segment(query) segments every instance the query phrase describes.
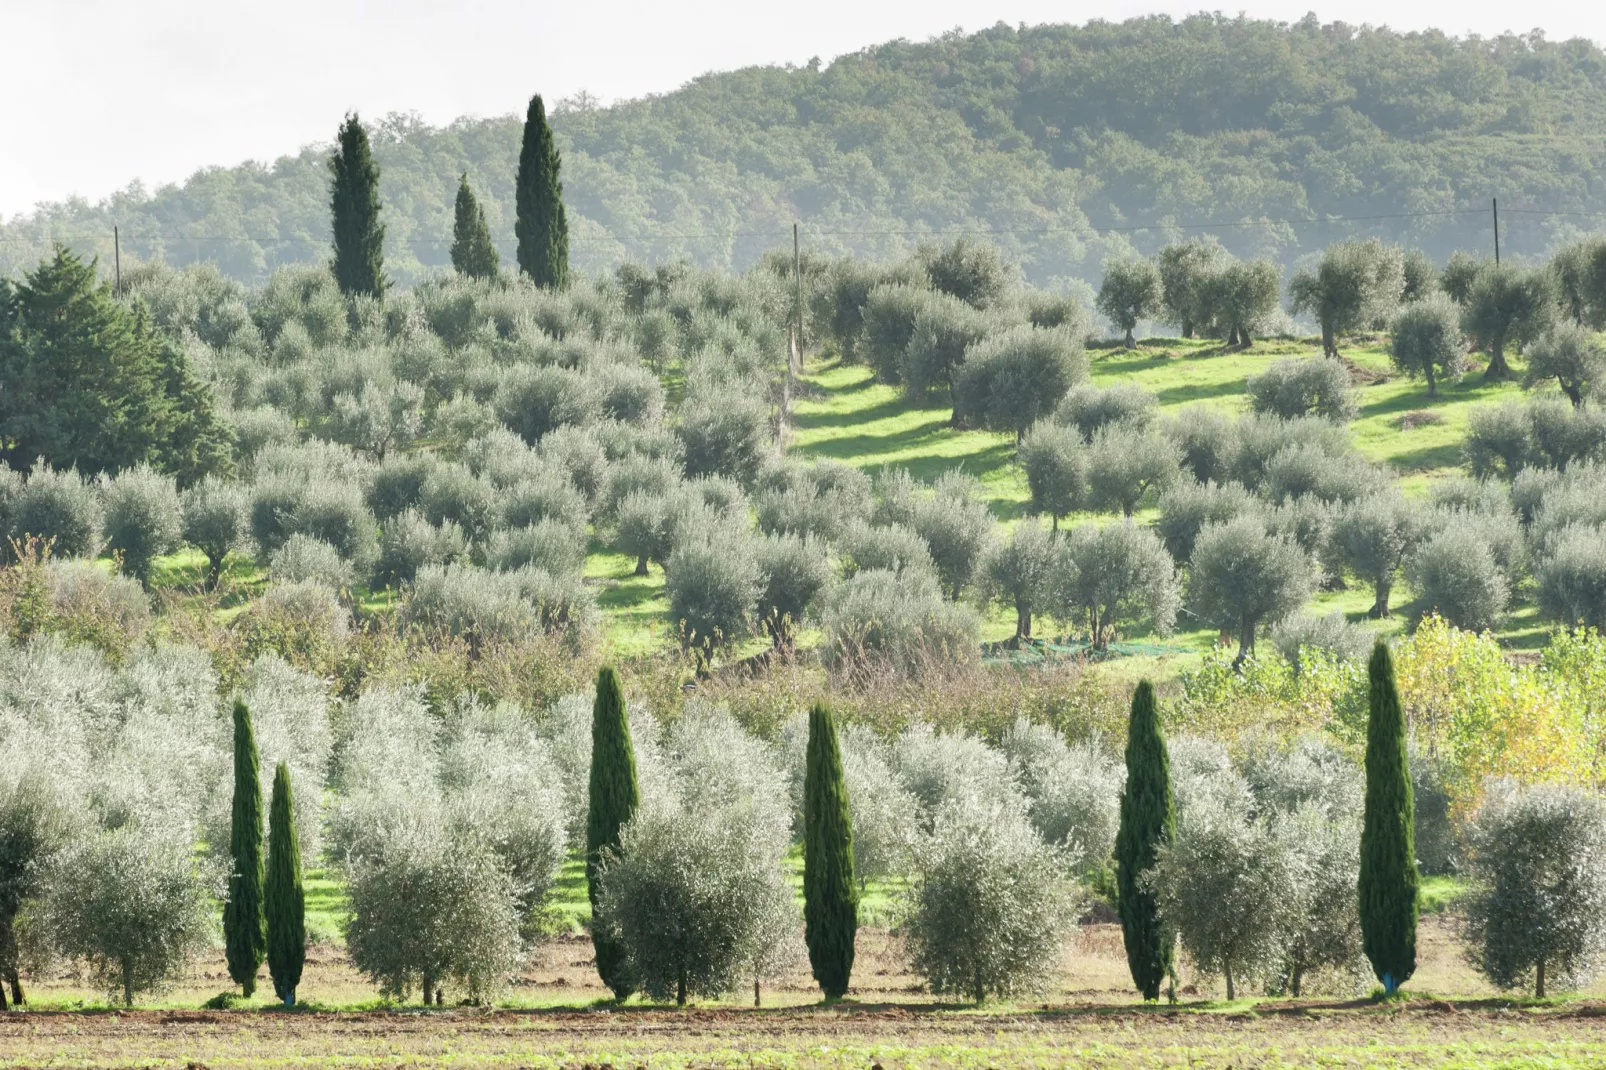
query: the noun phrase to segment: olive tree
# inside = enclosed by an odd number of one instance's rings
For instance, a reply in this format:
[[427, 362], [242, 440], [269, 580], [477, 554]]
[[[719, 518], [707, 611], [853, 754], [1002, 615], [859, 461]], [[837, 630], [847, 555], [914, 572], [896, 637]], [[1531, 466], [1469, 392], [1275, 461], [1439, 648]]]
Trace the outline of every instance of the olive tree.
[[[16, 921], [25, 904], [43, 895], [54, 860], [71, 843], [80, 823], [77, 803], [63, 777], [43, 763], [29, 761], [19, 738], [7, 738], [8, 757], [0, 766], [0, 1010], [6, 1009], [5, 983], [11, 985], [13, 1001], [21, 1006], [25, 999], [19, 977], [21, 963]], [[48, 745], [60, 746], [59, 740]]]
[[1180, 807], [1175, 840], [1157, 847], [1155, 866], [1144, 874], [1141, 882], [1155, 895], [1162, 920], [1176, 933], [1197, 970], [1224, 976], [1227, 1000], [1236, 999], [1240, 982], [1270, 975], [1276, 970], [1303, 876], [1290, 838], [1271, 820], [1250, 817], [1232, 795], [1209, 794]]
[[993, 522], [985, 504], [975, 499], [978, 484], [954, 470], [938, 478], [932, 497], [915, 499], [910, 523], [911, 529], [926, 543], [939, 578], [951, 599], [957, 600], [965, 587], [971, 582], [978, 562], [985, 550], [992, 533]]
[[177, 548], [182, 530], [182, 517], [178, 492], [173, 479], [155, 472], [148, 464], [139, 464], [103, 481], [104, 533], [108, 550], [121, 557], [124, 571], [148, 587], [155, 559]]
[[1571, 525], [1547, 541], [1544, 551], [1536, 560], [1534, 571], [1541, 606], [1547, 616], [1570, 627], [1583, 625], [1606, 630], [1606, 529], [1599, 526]]
[[1208, 524], [1225, 522], [1241, 515], [1259, 511], [1263, 504], [1237, 483], [1194, 482], [1184, 480], [1165, 492], [1158, 501], [1159, 514], [1154, 526], [1168, 551], [1176, 561], [1186, 561], [1191, 557], [1197, 536]]
[[989, 997], [1044, 991], [1058, 972], [1063, 940], [1075, 916], [1073, 887], [1065, 876], [1065, 861], [1042, 841], [1018, 807], [979, 804], [968, 800], [944, 806], [936, 815], [933, 832], [916, 850], [914, 875], [906, 896], [908, 940], [912, 967], [936, 994], [963, 993], [979, 1004]]
[[1080, 385], [1067, 394], [1056, 410], [1055, 418], [1058, 422], [1072, 426], [1088, 441], [1099, 429], [1116, 423], [1146, 428], [1154, 421], [1159, 405], [1157, 396], [1132, 384], [1117, 383], [1109, 386]]
[[1465, 525], [1449, 525], [1423, 541], [1406, 560], [1406, 575], [1416, 592], [1422, 613], [1436, 613], [1458, 628], [1480, 632], [1494, 627], [1502, 617], [1510, 599], [1510, 581], [1498, 564], [1487, 538], [1480, 532]]
[[99, 551], [103, 514], [101, 502], [93, 487], [85, 482], [75, 469], [55, 470], [42, 460], [31, 469], [12, 506], [9, 538], [20, 543], [33, 536], [51, 542], [53, 556], [62, 557], [92, 556]]
[[1389, 616], [1389, 601], [1394, 579], [1406, 557], [1425, 535], [1420, 510], [1406, 501], [1397, 491], [1389, 490], [1352, 502], [1337, 514], [1332, 531], [1331, 542], [1343, 565], [1372, 585], [1376, 596], [1369, 615], [1375, 619]]
[[1087, 376], [1087, 358], [1078, 338], [1062, 328], [1046, 329], [1023, 325], [990, 335], [968, 348], [965, 361], [953, 374], [955, 414], [957, 421], [990, 430], [1014, 432], [1018, 443], [1032, 424], [1051, 413], [1068, 391]]
[[1086, 620], [1090, 644], [1097, 650], [1104, 650], [1121, 625], [1145, 623], [1160, 635], [1168, 634], [1174, 625], [1180, 599], [1177, 569], [1157, 534], [1128, 520], [1099, 526], [1087, 523], [1070, 530], [1061, 541], [1051, 582], [1053, 611], [1063, 620]]
[[1537, 337], [1525, 350], [1528, 363], [1523, 385], [1530, 387], [1553, 378], [1575, 408], [1582, 407], [1586, 400], [1593, 400], [1606, 390], [1606, 353], [1590, 330], [1577, 324], [1566, 323], [1556, 325]]
[[718, 396], [700, 396], [688, 399], [682, 407], [676, 432], [683, 446], [685, 474], [691, 478], [706, 475], [726, 476], [745, 486], [750, 484], [756, 476], [770, 443], [769, 412], [762, 398], [735, 391], [721, 391]]
[[137, 994], [161, 989], [173, 981], [214, 938], [213, 905], [224, 890], [220, 868], [210, 861], [198, 862], [193, 856], [193, 845], [183, 824], [163, 827], [135, 823], [77, 838], [58, 855], [50, 871], [40, 920], [53, 948], [68, 958], [82, 961], [108, 992], [120, 994], [125, 1005], [132, 1005]]
[[1240, 645], [1233, 664], [1240, 666], [1254, 651], [1258, 627], [1264, 622], [1273, 621], [1299, 608], [1313, 592], [1316, 571], [1315, 562], [1290, 536], [1268, 534], [1264, 521], [1255, 516], [1242, 516], [1225, 522], [1207, 525], [1197, 537], [1189, 565], [1188, 598], [1195, 612], [1203, 618], [1217, 620], [1237, 630]]
[[1198, 328], [1208, 326], [1211, 317], [1206, 302], [1204, 282], [1212, 274], [1222, 268], [1225, 256], [1220, 247], [1198, 239], [1168, 244], [1157, 253], [1156, 262], [1162, 283], [1162, 304], [1166, 320], [1179, 328], [1183, 338], [1192, 338]]
[[1385, 245], [1375, 238], [1362, 241], [1346, 241], [1328, 247], [1314, 271], [1302, 270], [1291, 280], [1289, 288], [1292, 308], [1295, 313], [1310, 312], [1321, 326], [1324, 356], [1337, 357], [1339, 336], [1384, 320], [1392, 313], [1405, 288], [1404, 260], [1399, 249]]
[[825, 546], [813, 537], [782, 533], [766, 535], [757, 547], [757, 560], [762, 583], [757, 602], [757, 616], [776, 649], [784, 651], [791, 649], [797, 628], [806, 618], [819, 595], [830, 584], [831, 572]]
[[764, 581], [754, 538], [749, 533], [720, 524], [684, 538], [670, 555], [666, 567], [666, 592], [670, 605], [671, 618], [681, 629], [682, 646], [695, 652], [700, 661], [706, 661], [712, 654], [748, 634]]
[[1096, 301], [1097, 310], [1124, 333], [1124, 344], [1129, 349], [1135, 347], [1134, 330], [1139, 321], [1157, 315], [1163, 307], [1164, 287], [1160, 271], [1149, 261], [1134, 256], [1108, 261]]
[[1574, 787], [1545, 785], [1522, 788], [1509, 781], [1495, 783], [1472, 823], [1470, 838], [1472, 891], [1466, 902], [1467, 955], [1472, 964], [1496, 987], [1510, 989], [1532, 984], [1535, 997], [1545, 998], [1549, 987], [1580, 988], [1597, 976], [1606, 947], [1606, 810], [1597, 796]]
[[1101, 511], [1117, 511], [1130, 518], [1151, 493], [1162, 493], [1179, 479], [1181, 472], [1179, 450], [1167, 437], [1127, 424], [1114, 424], [1095, 431], [1088, 449], [1088, 497], [1090, 508]]
[[950, 386], [953, 370], [963, 361], [967, 348], [985, 336], [989, 327], [988, 317], [958, 298], [940, 293], [932, 295], [917, 312], [912, 331], [901, 353], [900, 376], [905, 393], [916, 400], [922, 398], [930, 392]]
[[1554, 315], [1554, 305], [1548, 278], [1542, 271], [1523, 269], [1508, 265], [1484, 266], [1476, 275], [1463, 306], [1463, 327], [1490, 357], [1483, 378], [1493, 381], [1508, 380], [1515, 376], [1505, 357], [1505, 349], [1509, 344], [1531, 341], [1547, 327]]
[[1411, 377], [1421, 376], [1426, 379], [1429, 397], [1436, 396], [1437, 377], [1459, 377], [1468, 366], [1466, 345], [1460, 322], [1460, 311], [1449, 297], [1442, 293], [1435, 293], [1405, 306], [1394, 316], [1390, 326], [1390, 356], [1395, 367]]
[[1289, 844], [1298, 875], [1291, 889], [1280, 937], [1280, 953], [1267, 990], [1300, 998], [1308, 978], [1321, 970], [1334, 974], [1339, 989], [1354, 991], [1369, 972], [1363, 950], [1357, 890], [1360, 830], [1354, 811], [1334, 818], [1309, 805], [1291, 814], [1279, 837]]
[[1248, 379], [1247, 391], [1252, 411], [1288, 419], [1316, 416], [1342, 423], [1354, 418], [1358, 408], [1347, 369], [1338, 360], [1328, 357], [1283, 358], [1269, 365], [1264, 372]]
[[1038, 523], [1023, 521], [1015, 526], [1008, 538], [994, 543], [983, 557], [979, 567], [979, 590], [984, 601], [1004, 603], [1014, 610], [1016, 617], [1015, 640], [1031, 639], [1034, 613], [1049, 603], [1052, 596], [1051, 583], [1057, 556], [1056, 537]]
[[962, 235], [946, 246], [923, 246], [916, 255], [933, 287], [939, 292], [953, 296], [978, 309], [985, 309], [997, 303], [1005, 295], [1011, 280], [1011, 269], [1005, 263], [997, 247]]
[[209, 591], [216, 589], [228, 553], [244, 548], [247, 541], [246, 497], [242, 487], [209, 476], [184, 492], [182, 499], [182, 539], [201, 551], [208, 561], [204, 587]]
[[867, 679], [888, 672], [918, 675], [930, 671], [942, 671], [971, 662], [976, 654], [978, 622], [971, 608], [944, 600], [935, 576], [930, 571], [906, 569], [900, 572], [877, 568], [859, 571], [827, 594], [822, 613], [822, 660], [831, 671]]
[[1040, 420], [1032, 426], [1020, 443], [1016, 456], [1028, 483], [1032, 513], [1050, 515], [1054, 530], [1058, 529], [1059, 519], [1078, 508], [1087, 494], [1087, 451], [1081, 436], [1075, 429], [1051, 420]]
[[1119, 823], [1120, 796], [1126, 773], [1122, 764], [1092, 741], [1069, 746], [1055, 728], [1018, 718], [1002, 737], [999, 747], [1008, 759], [1010, 771], [1027, 800], [1029, 820], [1045, 842], [1065, 852], [1072, 871], [1079, 874], [1096, 873], [1109, 863], [1114, 849]]
[[1204, 281], [1205, 302], [1216, 328], [1225, 335], [1229, 344], [1247, 347], [1252, 344], [1252, 336], [1277, 308], [1280, 286], [1278, 267], [1268, 259], [1250, 262], [1236, 262], [1225, 265], [1208, 275]]

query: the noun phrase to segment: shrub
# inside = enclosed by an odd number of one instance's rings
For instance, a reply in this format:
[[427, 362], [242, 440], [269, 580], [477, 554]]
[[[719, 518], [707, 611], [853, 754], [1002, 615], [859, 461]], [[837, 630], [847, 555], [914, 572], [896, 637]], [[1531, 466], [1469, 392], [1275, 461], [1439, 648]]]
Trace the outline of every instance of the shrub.
[[684, 449], [684, 465], [687, 476], [720, 475], [734, 479], [744, 486], [751, 485], [759, 470], [761, 460], [769, 445], [769, 414], [764, 402], [748, 393], [743, 394], [727, 393], [723, 397], [692, 397], [682, 406], [680, 422], [676, 430]]
[[1050, 515], [1055, 531], [1060, 518], [1078, 509], [1087, 497], [1087, 451], [1077, 431], [1047, 420], [1035, 423], [1021, 441], [1016, 455], [1028, 483], [1032, 513]]
[[461, 528], [456, 522], [449, 520], [438, 526], [430, 523], [424, 515], [415, 509], [409, 509], [380, 525], [380, 545], [372, 580], [374, 588], [397, 587], [412, 582], [421, 568], [430, 565], [445, 565], [461, 561], [467, 554], [468, 544]]
[[1123, 624], [1147, 623], [1157, 634], [1168, 634], [1174, 624], [1180, 599], [1180, 587], [1175, 565], [1158, 537], [1150, 530], [1127, 521], [1101, 526], [1085, 524], [1071, 530], [1064, 538], [1052, 583], [1054, 611], [1065, 621], [1078, 618], [1087, 621], [1089, 640], [1094, 649], [1103, 650]]
[[901, 783], [917, 802], [916, 812], [925, 832], [930, 832], [938, 813], [946, 807], [970, 804], [1024, 811], [1024, 801], [1003, 754], [972, 733], [961, 731], [943, 732], [922, 721], [908, 724], [893, 742], [889, 758]]
[[430, 523], [438, 526], [450, 523], [458, 525], [469, 540], [474, 541], [485, 537], [492, 528], [498, 507], [498, 496], [490, 481], [474, 475], [463, 465], [440, 465], [428, 474], [421, 487], [419, 498], [421, 511]]
[[243, 549], [247, 539], [247, 502], [244, 490], [238, 486], [210, 477], [185, 490], [182, 499], [182, 539], [199, 550], [207, 557], [206, 590], [215, 589], [228, 553]]
[[1355, 453], [1331, 454], [1314, 444], [1292, 444], [1280, 450], [1265, 465], [1262, 493], [1280, 504], [1304, 498], [1324, 503], [1351, 502], [1384, 489], [1389, 483], [1366, 459]]
[[1520, 787], [1503, 780], [1489, 794], [1471, 826], [1472, 893], [1466, 902], [1467, 956], [1472, 963], [1495, 987], [1510, 989], [1533, 984], [1535, 997], [1545, 997], [1548, 987], [1575, 988], [1588, 984], [1598, 972], [1606, 942], [1606, 814], [1599, 799], [1577, 788], [1557, 786]]
[[213, 904], [224, 888], [216, 867], [192, 859], [193, 845], [183, 830], [127, 825], [111, 831], [92, 833], [68, 846], [53, 866], [41, 921], [53, 947], [68, 958], [82, 960], [108, 993], [120, 993], [124, 1004], [131, 1006], [136, 994], [159, 990], [175, 979], [210, 942], [213, 931]]
[[1353, 419], [1357, 411], [1357, 403], [1352, 391], [1348, 371], [1340, 362], [1329, 357], [1287, 358], [1274, 362], [1264, 372], [1248, 379], [1247, 391], [1252, 411], [1285, 419], [1315, 416], [1343, 423]]
[[342, 559], [338, 551], [327, 542], [301, 533], [295, 533], [270, 557], [269, 572], [271, 580], [278, 583], [314, 583], [337, 592], [349, 588], [354, 576], [352, 565]]
[[[650, 997], [685, 1004], [691, 996], [718, 996], [735, 988], [743, 966], [762, 956], [758, 945], [768, 926], [762, 926], [781, 878], [779, 851], [729, 808], [667, 808], [640, 812], [621, 832], [620, 850], [605, 852], [601, 871], [598, 920], [627, 951], [630, 974]], [[790, 925], [796, 930], [800, 918], [794, 916]]]
[[1395, 367], [1413, 377], [1422, 376], [1427, 380], [1429, 397], [1436, 395], [1437, 377], [1458, 377], [1467, 370], [1468, 362], [1465, 342], [1460, 323], [1460, 311], [1446, 294], [1435, 293], [1423, 299], [1405, 306], [1394, 318], [1390, 327], [1390, 354]]
[[683, 646], [696, 652], [701, 661], [748, 634], [764, 582], [754, 539], [744, 531], [716, 528], [695, 533], [676, 545], [666, 564], [666, 594], [669, 599], [671, 618], [680, 626]]
[[1260, 518], [1245, 516], [1205, 527], [1198, 536], [1190, 562], [1188, 597], [1198, 615], [1237, 629], [1240, 647], [1234, 664], [1239, 665], [1254, 652], [1257, 630], [1263, 621], [1273, 621], [1301, 607], [1314, 587], [1315, 573], [1314, 562], [1290, 537], [1269, 535]]
[[606, 364], [594, 373], [599, 388], [601, 414], [609, 418], [629, 423], [653, 423], [662, 417], [664, 406], [663, 390], [656, 375], [649, 370], [635, 364]]
[[917, 849], [915, 874], [907, 895], [908, 918], [906, 925], [912, 967], [936, 994], [963, 993], [979, 1004], [989, 997], [1043, 991], [1058, 972], [1063, 940], [1075, 915], [1072, 888], [1064, 876], [1064, 860], [1043, 844], [1018, 809], [957, 804], [938, 812], [932, 837]]
[[929, 670], [941, 671], [975, 660], [978, 623], [972, 610], [945, 601], [934, 577], [928, 571], [871, 569], [860, 571], [828, 594], [822, 616], [824, 639], [821, 658], [831, 670], [873, 676], [878, 669], [914, 674]]
[[1133, 332], [1139, 321], [1157, 315], [1162, 309], [1164, 289], [1160, 271], [1149, 261], [1133, 257], [1127, 257], [1108, 261], [1095, 306], [1116, 328], [1124, 333], [1124, 342], [1127, 348], [1133, 348], [1135, 344]]
[[432, 454], [393, 454], [385, 458], [377, 467], [366, 497], [367, 505], [380, 521], [390, 520], [408, 509], [417, 507], [421, 500], [424, 483], [438, 462]]
[[810, 537], [787, 534], [769, 534], [757, 546], [757, 558], [762, 584], [757, 603], [757, 616], [777, 649], [790, 649], [798, 626], [805, 620], [817, 598], [831, 581], [831, 570], [824, 546]]
[[973, 498], [970, 482], [951, 473], [939, 478], [933, 497], [916, 500], [910, 525], [928, 548], [939, 579], [951, 598], [957, 600], [964, 587], [968, 586], [992, 533], [993, 522], [986, 506]]
[[1085, 440], [1090, 441], [1100, 428], [1118, 424], [1148, 429], [1157, 415], [1158, 397], [1132, 384], [1117, 383], [1106, 387], [1084, 384], [1072, 389], [1060, 403], [1054, 416], [1057, 422], [1075, 428]]
[[520, 960], [518, 900], [511, 876], [488, 847], [475, 836], [452, 834], [424, 818], [404, 819], [382, 840], [369, 846], [348, 867], [347, 892], [352, 910], [344, 934], [353, 965], [392, 998], [407, 999], [415, 983], [420, 986], [425, 1003], [442, 1001], [438, 986], [449, 980], [461, 985], [471, 1001], [485, 1003], [504, 987]]
[[1027, 799], [1029, 820], [1045, 842], [1063, 851], [1075, 872], [1084, 873], [1101, 871], [1110, 862], [1118, 829], [1120, 797], [1125, 778], [1122, 766], [1094, 744], [1067, 745], [1060, 733], [1049, 727], [1019, 718], [1001, 739], [1000, 749], [1008, 758], [1010, 771]]
[[1052, 582], [1057, 554], [1056, 538], [1036, 522], [1021, 522], [1016, 525], [1007, 540], [994, 543], [982, 558], [978, 570], [978, 586], [983, 603], [1003, 602], [1016, 612], [1016, 640], [1031, 638], [1034, 613], [1049, 604], [1052, 597]]
[[1063, 330], [1020, 326], [990, 335], [969, 348], [964, 362], [955, 372], [953, 387], [955, 416], [960, 422], [990, 430], [1014, 432], [1018, 442], [1033, 423], [1051, 413], [1069, 389], [1087, 377], [1087, 359], [1079, 340]]
[[25, 485], [15, 501], [10, 538], [21, 544], [29, 535], [50, 541], [53, 555], [57, 557], [95, 556], [99, 552], [103, 514], [102, 505], [93, 487], [85, 483], [74, 469], [59, 471], [42, 462], [30, 471]]
[[1503, 615], [1510, 597], [1510, 581], [1499, 569], [1488, 542], [1479, 532], [1460, 526], [1451, 526], [1443, 529], [1420, 545], [1407, 560], [1406, 574], [1417, 594], [1422, 613], [1437, 613], [1457, 627], [1475, 631], [1491, 629]]
[[859, 572], [875, 569], [898, 573], [921, 572], [935, 577], [936, 567], [925, 540], [908, 527], [898, 524], [874, 526], [860, 524], [852, 527], [845, 533], [841, 543], [842, 560], [841, 565], [845, 576], [850, 578]]
[[145, 463], [125, 470], [103, 483], [104, 531], [107, 549], [122, 556], [124, 571], [148, 587], [154, 559], [177, 548], [182, 530], [182, 517], [178, 492], [172, 479], [157, 473]]
[[1569, 627], [1584, 625], [1606, 630], [1606, 529], [1573, 525], [1564, 529], [1548, 543], [1544, 554], [1537, 560], [1534, 572], [1541, 606], [1547, 615]]
[[1198, 971], [1224, 975], [1227, 1000], [1237, 999], [1239, 982], [1267, 975], [1277, 968], [1284, 932], [1291, 922], [1302, 876], [1289, 835], [1264, 819], [1252, 819], [1220, 797], [1207, 797], [1180, 808], [1175, 841], [1158, 846], [1155, 865], [1142, 880], [1157, 898], [1162, 918], [1173, 928]]
[[1319, 651], [1336, 659], [1353, 661], [1365, 656], [1371, 648], [1373, 641], [1372, 633], [1364, 627], [1350, 623], [1339, 609], [1327, 615], [1319, 616], [1302, 611], [1289, 614], [1273, 625], [1268, 636], [1281, 655], [1299, 672], [1306, 651]]
[[1151, 492], [1162, 492], [1176, 481], [1180, 473], [1180, 458], [1175, 446], [1164, 437], [1127, 424], [1105, 426], [1094, 433], [1088, 455], [1089, 506], [1100, 511], [1118, 511], [1129, 518]]
[[309, 487], [296, 508], [291, 531], [322, 540], [330, 545], [361, 574], [370, 568], [377, 554], [376, 522], [364, 503], [361, 488], [350, 484], [329, 481], [314, 483]]

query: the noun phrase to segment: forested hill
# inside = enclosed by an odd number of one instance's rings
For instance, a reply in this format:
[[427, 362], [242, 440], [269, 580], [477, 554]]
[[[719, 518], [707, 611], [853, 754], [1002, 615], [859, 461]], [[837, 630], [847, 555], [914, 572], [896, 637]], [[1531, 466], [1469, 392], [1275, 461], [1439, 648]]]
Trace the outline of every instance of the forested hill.
[[[792, 221], [801, 220], [806, 244], [821, 251], [897, 255], [930, 234], [988, 230], [1035, 282], [1097, 275], [1103, 257], [1132, 245], [1145, 252], [1185, 232], [1153, 224], [1199, 224], [1240, 255], [1276, 255], [1285, 265], [1343, 236], [1377, 233], [1443, 257], [1455, 249], [1489, 246], [1489, 198], [1500, 197], [1505, 251], [1538, 255], [1559, 241], [1605, 225], [1606, 155], [1606, 54], [1588, 41], [1550, 42], [1537, 35], [1460, 39], [1305, 21], [1294, 24], [1205, 17], [994, 29], [919, 43], [895, 41], [820, 65], [753, 68], [704, 76], [669, 94], [601, 108], [570, 100], [556, 109], [575, 264], [592, 271], [629, 259], [742, 266], [789, 239]], [[0, 273], [34, 263], [54, 239], [109, 255], [113, 223], [122, 228], [124, 256], [215, 260], [232, 276], [255, 280], [279, 263], [327, 257], [325, 145], [274, 162], [200, 171], [181, 186], [129, 190], [100, 204], [56, 204], [0, 227]], [[478, 188], [505, 259], [512, 259], [513, 178], [521, 126], [513, 116], [434, 127], [394, 116], [377, 127], [391, 276], [405, 283], [446, 262], [455, 186], [462, 170]]]

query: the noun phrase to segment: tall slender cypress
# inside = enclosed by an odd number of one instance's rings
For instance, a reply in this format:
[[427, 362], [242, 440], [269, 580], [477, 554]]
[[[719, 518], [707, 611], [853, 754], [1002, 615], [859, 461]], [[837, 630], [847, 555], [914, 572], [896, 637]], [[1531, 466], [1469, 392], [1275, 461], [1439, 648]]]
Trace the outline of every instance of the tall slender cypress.
[[[606, 665], [598, 673], [593, 716], [592, 751], [589, 783], [586, 870], [589, 898], [595, 920], [599, 893], [598, 868], [603, 850], [619, 850], [621, 828], [632, 819], [640, 804], [635, 758], [622, 687], [616, 670]], [[597, 968], [601, 978], [619, 1000], [626, 998], [636, 989], [628, 974], [624, 948], [593, 923], [592, 932]]]
[[1358, 887], [1364, 951], [1385, 991], [1391, 994], [1415, 973], [1419, 882], [1414, 849], [1414, 802], [1406, 749], [1406, 729], [1388, 645], [1379, 640], [1369, 662], [1369, 712], [1366, 763], [1366, 788]]
[[499, 272], [499, 258], [486, 221], [483, 209], [463, 173], [456, 198], [453, 237], [450, 254], [453, 267], [458, 273], [470, 278], [495, 278]]
[[540, 286], [557, 289], [567, 288], [569, 272], [568, 230], [562, 197], [561, 156], [555, 145], [541, 96], [537, 94], [531, 97], [525, 123], [516, 179], [516, 214], [517, 259], [520, 270]]
[[230, 860], [231, 866], [223, 918], [226, 958], [231, 978], [240, 985], [246, 998], [254, 994], [257, 973], [264, 959], [266, 939], [262, 905], [263, 877], [263, 815], [259, 760], [249, 708], [238, 698], [233, 708], [234, 752], [234, 785], [231, 814]]
[[828, 707], [816, 702], [810, 711], [804, 791], [804, 872], [803, 881], [805, 933], [813, 974], [827, 999], [839, 999], [848, 991], [855, 954], [858, 897], [850, 810], [834, 719]]
[[384, 224], [380, 222], [379, 169], [373, 159], [367, 134], [356, 113], [349, 113], [339, 129], [336, 150], [327, 163], [332, 174], [331, 201], [334, 257], [333, 271], [343, 293], [382, 296], [388, 284], [383, 271]]
[[1174, 941], [1169, 930], [1160, 919], [1154, 895], [1140, 888], [1140, 876], [1154, 864], [1158, 847], [1175, 839], [1175, 812], [1169, 773], [1169, 761], [1152, 685], [1146, 680], [1140, 682], [1133, 696], [1125, 755], [1127, 775], [1121, 801], [1119, 829], [1115, 848], [1118, 886], [1118, 905], [1129, 969], [1135, 985], [1147, 1000], [1158, 999], [1161, 984], [1172, 970]]
[[270, 806], [268, 861], [264, 894], [267, 940], [266, 957], [275, 992], [286, 1007], [293, 1007], [305, 960], [305, 901], [301, 860], [289, 769], [286, 763], [280, 762], [276, 769]]

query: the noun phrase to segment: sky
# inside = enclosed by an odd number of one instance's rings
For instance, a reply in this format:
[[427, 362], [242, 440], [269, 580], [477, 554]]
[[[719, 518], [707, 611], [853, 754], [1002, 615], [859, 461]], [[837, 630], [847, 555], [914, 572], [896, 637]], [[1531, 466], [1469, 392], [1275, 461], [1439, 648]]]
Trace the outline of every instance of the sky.
[[[186, 0], [0, 0], [0, 193], [0, 219], [73, 195], [96, 200], [139, 179], [149, 187], [181, 180], [200, 167], [274, 158], [331, 138], [346, 110], [376, 118], [392, 111], [415, 111], [430, 123], [519, 112], [533, 91], [552, 101], [585, 91], [605, 102], [670, 91], [702, 73], [752, 65], [822, 61], [897, 37], [920, 41], [956, 28], [972, 31], [999, 23], [1081, 22], [1159, 13], [1183, 16], [1200, 5], [1111, 0], [1096, 4], [1049, 0], [814, 0], [800, 5], [761, 0], [529, 2], [509, 0], [276, 0], [271, 4]], [[1606, 5], [1585, 0], [1534, 0], [1521, 4], [1480, 0], [1348, 0], [1314, 10], [1322, 20], [1486, 35], [1542, 29], [1551, 40], [1579, 36], [1606, 42]], [[1227, 10], [1292, 22], [1311, 10], [1310, 1], [1259, 0]]]

